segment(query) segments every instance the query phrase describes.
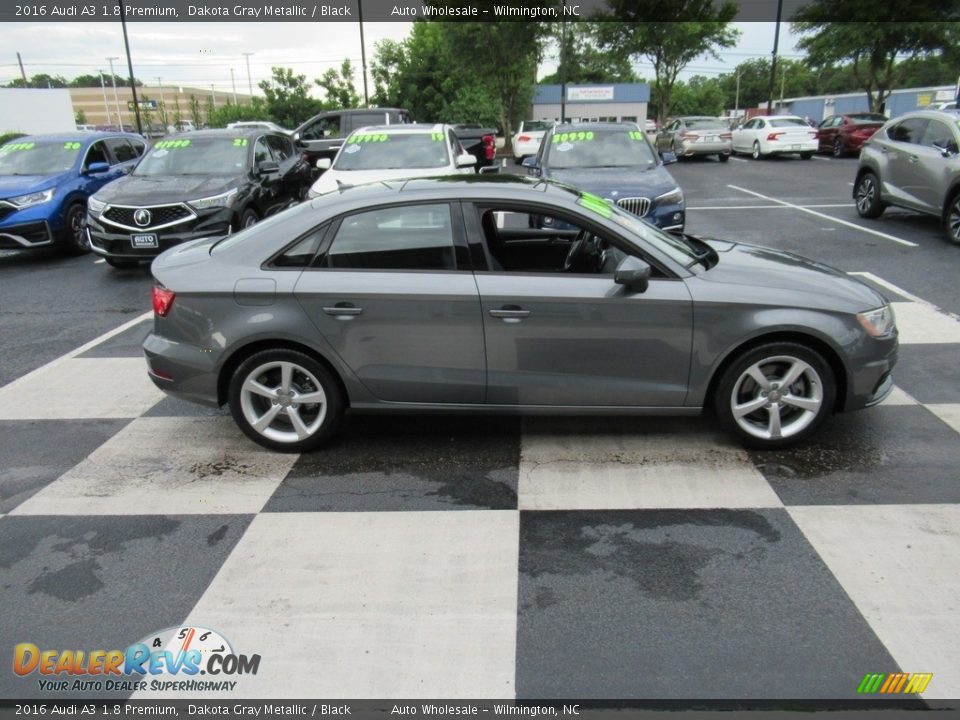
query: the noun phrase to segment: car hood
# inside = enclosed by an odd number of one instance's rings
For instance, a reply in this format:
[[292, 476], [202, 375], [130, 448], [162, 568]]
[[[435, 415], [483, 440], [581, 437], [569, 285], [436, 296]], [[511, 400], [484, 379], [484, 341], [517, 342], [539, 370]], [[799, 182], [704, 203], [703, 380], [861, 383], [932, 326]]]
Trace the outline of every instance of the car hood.
[[338, 180], [345, 185], [357, 185], [383, 181], [423, 177], [433, 177], [453, 173], [453, 171], [446, 167], [440, 168], [410, 169], [381, 169], [361, 171], [340, 171], [333, 169], [326, 171], [314, 184], [312, 188], [313, 192], [324, 193], [334, 191], [338, 188], [337, 184]]
[[0, 199], [15, 197], [48, 189], [57, 185], [67, 178], [70, 173], [61, 173], [56, 175], [26, 175], [0, 176]]
[[95, 194], [96, 199], [104, 202], [125, 205], [152, 205], [193, 200], [216, 195], [236, 187], [246, 180], [243, 175], [229, 176], [133, 176], [120, 178], [106, 185]]
[[631, 167], [617, 168], [588, 168], [553, 170], [548, 171], [549, 179], [561, 182], [615, 201], [621, 198], [639, 196], [653, 198], [676, 189], [678, 185], [670, 173], [661, 165], [656, 165], [646, 168]]
[[882, 306], [887, 302], [877, 291], [858, 280], [835, 268], [792, 253], [765, 247], [713, 239], [703, 239], [717, 252], [720, 262], [698, 276], [701, 280], [712, 283], [748, 286], [760, 290], [756, 297], [778, 303], [788, 303], [792, 300], [808, 305], [815, 298], [832, 309], [839, 309], [838, 304], [851, 312], [858, 312]]

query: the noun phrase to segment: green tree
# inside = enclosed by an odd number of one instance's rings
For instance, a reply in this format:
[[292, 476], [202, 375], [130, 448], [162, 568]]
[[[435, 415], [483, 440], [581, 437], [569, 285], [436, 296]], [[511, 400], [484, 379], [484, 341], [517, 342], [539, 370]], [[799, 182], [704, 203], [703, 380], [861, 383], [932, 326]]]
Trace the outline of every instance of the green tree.
[[[733, 72], [721, 75], [718, 80], [724, 94], [724, 104], [727, 109], [755, 107], [766, 104], [770, 75], [770, 60], [766, 58], [755, 58], [740, 63]], [[777, 75], [774, 85], [774, 99], [779, 99], [782, 85], [784, 97], [796, 97], [836, 91], [825, 91], [822, 77], [801, 61], [780, 57], [777, 64]], [[739, 102], [737, 102], [737, 76], [738, 72], [740, 76]]]
[[[635, 83], [638, 79], [627, 56], [601, 50], [597, 44], [598, 27], [596, 23], [584, 22], [564, 24], [554, 23], [551, 33], [551, 41], [556, 44], [557, 71], [542, 78], [540, 82], [544, 84], [559, 84], [563, 80], [569, 84], [610, 83]], [[565, 49], [561, 53], [564, 31], [566, 35]]]
[[78, 125], [87, 124], [87, 117], [83, 109], [78, 109], [75, 114], [75, 123]]
[[189, 106], [190, 118], [195, 128], [199, 128], [202, 122], [201, 108], [199, 100], [192, 93], [189, 97]]
[[355, 108], [360, 106], [361, 102], [353, 83], [353, 69], [349, 59], [344, 59], [338, 71], [333, 68], [328, 69], [321, 78], [316, 79], [315, 83], [324, 90], [327, 105], [334, 108]]
[[725, 103], [725, 93], [718, 78], [708, 78], [701, 76], [694, 76], [686, 83], [679, 81], [675, 84], [672, 96], [672, 115], [700, 115], [719, 116], [723, 114]]
[[54, 76], [44, 73], [40, 73], [32, 76], [25, 85], [21, 77], [9, 82], [6, 87], [11, 88], [67, 88], [67, 81], [60, 75]]
[[266, 108], [270, 119], [282, 126], [290, 128], [296, 127], [313, 115], [323, 109], [323, 103], [314, 98], [310, 97], [305, 75], [295, 75], [291, 68], [273, 67], [271, 80], [259, 82], [259, 87], [263, 90], [266, 100]]
[[791, 29], [802, 36], [797, 45], [807, 53], [807, 60], [812, 67], [849, 63], [859, 88], [867, 93], [872, 111], [879, 112], [897, 82], [896, 63], [898, 57], [916, 57], [954, 48], [960, 40], [960, 23], [947, 21], [957, 17], [956, 9], [951, 13], [941, 0], [912, 0], [910, 7], [911, 22], [903, 22], [901, 8], [894, 4], [878, 4], [870, 0], [844, 0], [843, 4], [828, 0], [813, 0], [794, 15]]
[[[739, 10], [736, 3], [725, 0], [715, 5], [712, 0], [673, 0], [667, 3], [660, 0], [607, 0], [608, 12], [598, 18], [606, 21], [599, 26], [598, 35], [600, 47], [629, 58], [645, 58], [653, 65], [655, 76], [654, 94], [653, 99], [658, 109], [658, 120], [662, 121], [671, 111], [671, 95], [679, 73], [694, 59], [707, 53], [717, 58], [717, 49], [734, 45], [740, 32], [728, 26]], [[696, 23], [688, 20], [697, 17]]]
[[252, 103], [242, 104], [234, 104], [230, 102], [214, 109], [212, 113], [208, 116], [207, 123], [211, 128], [225, 128], [229, 123], [259, 119], [267, 116], [267, 111], [264, 104], [260, 98], [253, 98]]
[[204, 106], [204, 113], [205, 123], [209, 124], [211, 118], [214, 113], [215, 109], [215, 105], [212, 93], [211, 95], [205, 97]]

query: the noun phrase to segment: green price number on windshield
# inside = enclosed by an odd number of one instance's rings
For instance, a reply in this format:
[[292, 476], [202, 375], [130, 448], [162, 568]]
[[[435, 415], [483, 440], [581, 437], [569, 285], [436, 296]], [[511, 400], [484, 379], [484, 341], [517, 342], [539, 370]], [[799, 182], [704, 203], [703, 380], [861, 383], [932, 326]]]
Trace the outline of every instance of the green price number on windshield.
[[35, 143], [31, 142], [25, 142], [23, 143], [18, 143], [8, 144], [0, 147], [0, 152], [4, 152], [23, 151], [32, 149], [35, 147]]
[[555, 134], [552, 141], [554, 143], [577, 142], [593, 141], [595, 136], [592, 131], [577, 131], [579, 132], [574, 132]]
[[154, 147], [158, 149], [172, 149], [188, 147], [192, 141], [184, 139], [185, 140], [163, 140], [156, 143]]

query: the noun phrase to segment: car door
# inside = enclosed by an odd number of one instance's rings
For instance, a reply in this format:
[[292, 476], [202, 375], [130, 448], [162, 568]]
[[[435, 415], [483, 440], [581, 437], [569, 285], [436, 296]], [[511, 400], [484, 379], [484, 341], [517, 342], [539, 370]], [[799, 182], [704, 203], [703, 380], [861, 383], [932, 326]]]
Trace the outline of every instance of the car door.
[[[943, 207], [946, 193], [950, 185], [950, 178], [954, 176], [947, 168], [952, 165], [955, 169], [960, 163], [956, 155], [958, 144], [958, 133], [946, 123], [936, 119], [930, 119], [918, 145], [914, 150], [915, 161], [909, 162], [907, 170], [910, 174], [909, 184], [919, 205], [928, 212], [939, 214]], [[944, 156], [944, 150], [952, 152], [952, 156]]]
[[929, 120], [915, 117], [906, 119], [888, 128], [886, 135], [886, 141], [881, 143], [880, 150], [884, 156], [886, 173], [882, 174], [883, 193], [889, 196], [895, 204], [918, 210], [928, 210], [918, 193], [923, 182], [915, 167], [920, 159], [921, 139], [926, 131]]
[[733, 145], [735, 150], [745, 151], [749, 150], [752, 144], [752, 132], [758, 122], [756, 118], [749, 120], [739, 129], [733, 133]]
[[[125, 168], [133, 166], [120, 162], [110, 151], [107, 145], [108, 140], [100, 140], [90, 145], [85, 154], [81, 164], [82, 186], [83, 192], [90, 196], [106, 184], [115, 180], [128, 172]], [[88, 169], [95, 163], [105, 163], [110, 166], [109, 170], [91, 174]]]
[[[483, 316], [487, 364], [487, 404], [517, 406], [639, 406], [682, 407], [687, 394], [692, 333], [692, 300], [682, 279], [656, 274], [645, 293], [633, 292], [614, 282], [615, 262], [607, 262], [602, 253], [636, 253], [630, 246], [574, 215], [557, 215], [553, 209], [533, 203], [508, 207], [480, 203], [464, 206], [470, 234], [480, 238], [490, 254], [490, 269], [475, 272]], [[551, 217], [570, 226], [578, 224], [595, 232], [597, 250], [604, 243], [595, 271], [562, 272], [566, 253], [554, 254], [548, 229], [528, 229], [529, 216]], [[530, 240], [523, 241], [524, 233], [541, 238], [545, 246], [541, 267], [530, 267]], [[527, 262], [516, 269], [509, 269], [510, 242], [523, 242]]]
[[330, 230], [314, 266], [303, 272], [295, 288], [296, 296], [318, 331], [372, 395], [382, 401], [455, 404], [478, 404], [484, 401], [486, 377], [483, 330], [478, 289], [469, 264], [459, 204], [433, 201], [364, 209], [346, 214]]
[[282, 205], [287, 206], [297, 203], [303, 198], [310, 184], [309, 169], [294, 150], [292, 142], [288, 137], [278, 134], [267, 134], [265, 138], [273, 158], [278, 164], [278, 195]]
[[824, 120], [820, 125], [818, 129], [818, 150], [821, 152], [832, 151], [834, 139], [837, 133], [838, 126], [842, 120], [842, 116], [833, 116]]

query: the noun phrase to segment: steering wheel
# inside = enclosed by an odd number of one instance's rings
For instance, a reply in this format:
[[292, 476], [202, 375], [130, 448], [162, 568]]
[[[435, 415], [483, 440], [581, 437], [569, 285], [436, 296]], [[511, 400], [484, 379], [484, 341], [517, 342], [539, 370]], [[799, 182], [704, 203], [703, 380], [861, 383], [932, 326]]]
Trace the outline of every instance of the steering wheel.
[[590, 232], [586, 230], [581, 230], [572, 243], [563, 264], [563, 272], [573, 272], [577, 263], [584, 254], [586, 250], [591, 236]]

